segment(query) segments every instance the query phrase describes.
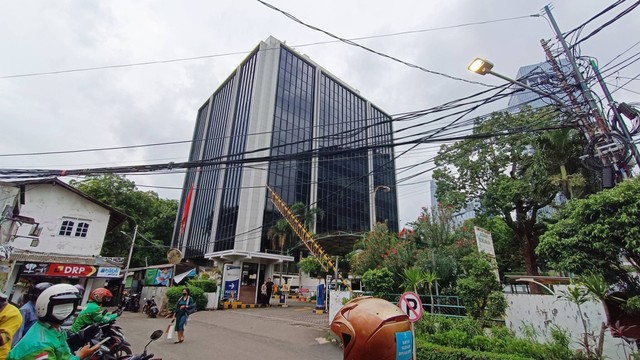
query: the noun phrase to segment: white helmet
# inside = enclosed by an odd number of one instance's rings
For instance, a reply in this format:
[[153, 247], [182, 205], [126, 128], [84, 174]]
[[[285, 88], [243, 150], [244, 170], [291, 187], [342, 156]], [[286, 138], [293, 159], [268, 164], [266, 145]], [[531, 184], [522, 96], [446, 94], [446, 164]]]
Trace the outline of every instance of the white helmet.
[[72, 315], [81, 299], [78, 289], [69, 284], [58, 284], [49, 287], [40, 294], [36, 301], [36, 311], [38, 319], [42, 321], [58, 324], [62, 324], [68, 317]]

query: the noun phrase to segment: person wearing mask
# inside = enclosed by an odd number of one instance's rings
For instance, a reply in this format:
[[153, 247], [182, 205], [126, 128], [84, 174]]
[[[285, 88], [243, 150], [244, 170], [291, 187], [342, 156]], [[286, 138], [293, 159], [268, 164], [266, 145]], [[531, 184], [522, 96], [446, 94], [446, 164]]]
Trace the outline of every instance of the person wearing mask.
[[175, 330], [178, 335], [178, 338], [175, 344], [184, 342], [184, 328], [186, 324], [189, 314], [195, 310], [196, 305], [193, 299], [190, 295], [190, 291], [187, 287], [182, 290], [182, 295], [179, 299], [177, 303], [176, 308], [173, 319], [175, 320]]
[[59, 284], [50, 286], [42, 291], [35, 304], [38, 320], [29, 330], [9, 353], [6, 360], [80, 360], [88, 357], [100, 348], [99, 344], [92, 346], [86, 345], [73, 354], [68, 346], [66, 332], [61, 329], [61, 325], [74, 311], [80, 300], [77, 289], [68, 284]]
[[267, 296], [267, 284], [264, 280], [262, 286], [261, 284], [260, 299], [261, 307], [267, 307], [269, 300]]
[[42, 282], [29, 287], [26, 297], [27, 302], [19, 308], [22, 316], [22, 322], [12, 341], [12, 347], [14, 347], [18, 342], [36, 322], [38, 318], [37, 317], [35, 305], [38, 297], [43, 291], [53, 285], [52, 283], [48, 282]]
[[102, 305], [108, 303], [111, 299], [113, 295], [107, 288], [99, 288], [92, 291], [89, 295], [87, 304], [78, 315], [74, 321], [70, 329], [70, 332], [75, 333], [89, 325], [94, 324], [104, 324], [112, 321], [120, 314], [116, 313], [108, 314], [103, 314]]
[[5, 359], [12, 345], [12, 339], [20, 327], [22, 320], [22, 316], [18, 308], [8, 302], [8, 296], [5, 294], [0, 292], [0, 359]]

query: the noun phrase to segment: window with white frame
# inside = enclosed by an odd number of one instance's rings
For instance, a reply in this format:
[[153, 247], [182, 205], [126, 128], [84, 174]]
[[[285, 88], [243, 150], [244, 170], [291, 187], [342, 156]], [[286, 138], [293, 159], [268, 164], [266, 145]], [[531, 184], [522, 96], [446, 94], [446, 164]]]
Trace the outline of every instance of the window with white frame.
[[58, 233], [59, 236], [76, 237], [83, 238], [87, 237], [89, 226], [91, 221], [86, 219], [64, 217], [61, 224], [60, 229]]

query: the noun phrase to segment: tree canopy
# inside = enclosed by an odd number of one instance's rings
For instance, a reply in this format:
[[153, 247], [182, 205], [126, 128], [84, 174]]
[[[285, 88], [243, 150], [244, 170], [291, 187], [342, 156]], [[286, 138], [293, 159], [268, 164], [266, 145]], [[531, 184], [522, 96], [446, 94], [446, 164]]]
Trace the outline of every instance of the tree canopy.
[[538, 223], [538, 211], [551, 203], [558, 193], [567, 187], [561, 186], [561, 181], [568, 182], [566, 172], [581, 179], [580, 162], [576, 160], [581, 151], [582, 138], [573, 130], [563, 129], [551, 129], [560, 123], [556, 113], [548, 108], [534, 110], [526, 107], [517, 113], [495, 113], [487, 119], [477, 120], [473, 130], [473, 136], [454, 144], [442, 146], [435, 160], [438, 167], [433, 176], [437, 184], [437, 198], [441, 203], [452, 205], [458, 209], [470, 200], [480, 199], [482, 211], [491, 216], [500, 216], [515, 235], [524, 256], [526, 273], [530, 275], [538, 275], [538, 264], [535, 251], [542, 228]]
[[131, 262], [131, 267], [166, 263], [166, 253], [170, 246], [178, 207], [177, 200], [161, 199], [154, 191], [139, 191], [134, 182], [118, 175], [109, 174], [95, 177], [90, 177], [81, 181], [71, 181], [70, 184], [88, 195], [121, 211], [129, 216], [128, 221], [116, 230], [106, 235], [105, 241], [100, 255], [126, 258], [131, 245], [133, 230], [136, 224], [138, 225], [138, 237], [135, 244]]
[[549, 265], [557, 269], [580, 274], [590, 273], [603, 275], [610, 284], [622, 284], [631, 290], [640, 291], [640, 283], [637, 277], [630, 274], [629, 269], [640, 274], [640, 179], [635, 178], [623, 182], [612, 188], [591, 195], [587, 198], [570, 201], [541, 238], [538, 252], [549, 260]]

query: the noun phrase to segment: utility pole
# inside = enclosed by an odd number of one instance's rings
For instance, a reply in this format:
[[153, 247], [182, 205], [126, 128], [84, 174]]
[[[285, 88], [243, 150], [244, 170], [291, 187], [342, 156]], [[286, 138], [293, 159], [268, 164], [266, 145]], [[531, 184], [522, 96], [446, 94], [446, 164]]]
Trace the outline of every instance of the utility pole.
[[615, 126], [620, 128], [629, 143], [630, 151], [636, 162], [636, 166], [637, 164], [640, 168], [640, 155], [638, 151], [637, 147], [632, 137], [617, 108], [614, 100], [604, 81], [597, 65], [594, 60], [590, 61], [591, 66], [594, 71], [600, 85], [607, 99], [609, 105], [613, 112], [614, 116], [613, 123], [614, 121]]
[[583, 77], [573, 55], [552, 14], [548, 4], [544, 9], [556, 34], [556, 37], [562, 46], [566, 57], [569, 61], [572, 68], [575, 81], [580, 87], [583, 96], [586, 100], [591, 114], [595, 120], [597, 133], [595, 137], [598, 138], [602, 137], [605, 141], [602, 145], [595, 144], [594, 150], [601, 159], [604, 167], [612, 166], [625, 179], [629, 173], [627, 169], [620, 170], [618, 166], [618, 154], [620, 149], [612, 140], [610, 129], [604, 120], [604, 118]]

